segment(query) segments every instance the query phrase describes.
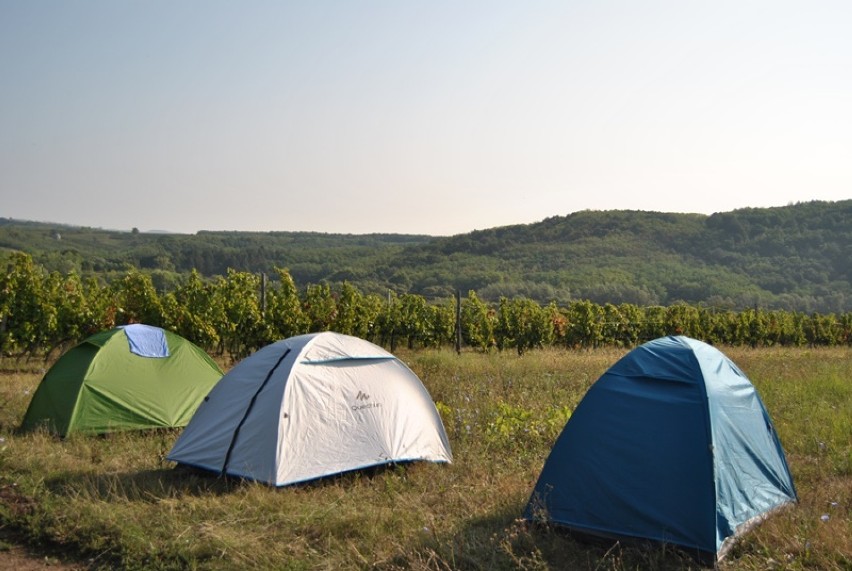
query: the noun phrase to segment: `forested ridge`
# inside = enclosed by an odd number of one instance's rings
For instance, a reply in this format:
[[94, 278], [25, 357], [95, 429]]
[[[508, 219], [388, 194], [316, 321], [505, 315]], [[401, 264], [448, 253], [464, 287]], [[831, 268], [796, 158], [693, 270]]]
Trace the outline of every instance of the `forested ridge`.
[[848, 312], [852, 306], [852, 200], [833, 202], [808, 202], [773, 208], [748, 208], [710, 215], [630, 211], [583, 211], [530, 224], [500, 227], [447, 237], [395, 234], [358, 235], [298, 232], [199, 232], [192, 235], [117, 231], [0, 219], [0, 249], [25, 252], [48, 271], [70, 272], [107, 281], [135, 268], [149, 274], [160, 292], [175, 288], [193, 269], [206, 278], [225, 275], [229, 269], [275, 275], [276, 268], [286, 268], [297, 284], [353, 284], [366, 293], [417, 294], [434, 301], [474, 289], [482, 300], [524, 297], [541, 303], [589, 300], [598, 303], [628, 303], [645, 306], [685, 303], [724, 309], [766, 308], [810, 312]]

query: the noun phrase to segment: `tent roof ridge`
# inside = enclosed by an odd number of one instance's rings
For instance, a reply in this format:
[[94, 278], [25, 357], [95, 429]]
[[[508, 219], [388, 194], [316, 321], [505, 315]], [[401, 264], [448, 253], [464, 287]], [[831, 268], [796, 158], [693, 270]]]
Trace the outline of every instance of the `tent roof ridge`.
[[301, 364], [320, 364], [344, 361], [369, 360], [398, 360], [395, 356], [391, 355], [350, 355], [348, 356], [344, 356], [312, 360], [310, 359], [303, 359], [298, 362]]

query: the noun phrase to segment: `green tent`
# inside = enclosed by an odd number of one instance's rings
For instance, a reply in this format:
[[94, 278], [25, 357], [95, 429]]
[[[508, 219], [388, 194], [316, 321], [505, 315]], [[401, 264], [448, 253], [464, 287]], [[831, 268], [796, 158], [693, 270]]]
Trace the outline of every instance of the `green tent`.
[[134, 324], [95, 334], [65, 353], [48, 371], [37, 388], [20, 428], [25, 430], [43, 426], [65, 437], [71, 432], [102, 433], [113, 431], [186, 426], [198, 406], [223, 374], [218, 366], [204, 351], [177, 334], [151, 326]]

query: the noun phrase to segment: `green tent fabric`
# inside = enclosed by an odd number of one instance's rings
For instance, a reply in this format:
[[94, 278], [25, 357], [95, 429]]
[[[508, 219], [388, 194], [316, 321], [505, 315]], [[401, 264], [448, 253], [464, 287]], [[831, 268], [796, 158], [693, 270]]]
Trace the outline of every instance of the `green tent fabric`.
[[[44, 426], [64, 437], [73, 432], [102, 433], [114, 431], [186, 426], [200, 403], [222, 376], [222, 372], [213, 360], [201, 349], [175, 333], [144, 325], [130, 325], [95, 334], [64, 354], [47, 372], [38, 387], [23, 420], [21, 428], [25, 431]], [[132, 332], [138, 335], [161, 334], [168, 349], [164, 357], [145, 357], [131, 351]]]

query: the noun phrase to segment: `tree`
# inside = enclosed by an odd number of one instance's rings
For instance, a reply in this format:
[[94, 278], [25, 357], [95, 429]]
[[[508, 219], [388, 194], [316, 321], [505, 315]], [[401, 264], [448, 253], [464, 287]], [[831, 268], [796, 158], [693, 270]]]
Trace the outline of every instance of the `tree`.
[[329, 284], [313, 284], [307, 286], [306, 292], [303, 302], [303, 311], [309, 322], [309, 331], [314, 332], [320, 332], [330, 330], [337, 317], [337, 305], [330, 288]]
[[61, 349], [68, 345], [75, 343], [98, 330], [96, 323], [87, 298], [85, 286], [77, 273], [73, 272], [63, 276], [57, 272], [52, 272], [48, 277], [44, 285], [46, 299], [52, 308], [55, 321], [49, 332], [49, 349], [57, 348]]
[[364, 308], [364, 298], [360, 291], [354, 286], [348, 282], [344, 282], [341, 286], [337, 301], [337, 310], [335, 318], [331, 325], [331, 329], [342, 334], [352, 335], [363, 338], [369, 337], [370, 332], [370, 325], [369, 320], [362, 319], [362, 315]]
[[511, 300], [502, 297], [500, 301], [499, 331], [503, 337], [503, 341], [498, 341], [498, 347], [502, 348], [514, 346], [520, 356], [530, 349], [537, 348], [552, 344], [554, 336], [551, 315], [549, 311], [543, 308], [534, 301], [527, 298], [518, 298]]
[[426, 339], [430, 324], [431, 313], [425, 299], [421, 296], [412, 294], [403, 294], [399, 300], [399, 333], [406, 338], [408, 348], [412, 350], [419, 339], [423, 343]]
[[587, 347], [598, 347], [604, 342], [603, 331], [603, 312], [602, 307], [587, 300], [571, 303], [568, 309], [567, 316], [569, 323], [570, 332], [567, 338], [569, 345]]
[[217, 306], [214, 288], [203, 281], [199, 273], [193, 270], [183, 284], [179, 285], [174, 291], [167, 294], [161, 299], [165, 324], [182, 336], [188, 339], [206, 350], [210, 351], [219, 346], [221, 338], [216, 325], [222, 321], [223, 307]]
[[116, 320], [118, 324], [141, 323], [160, 327], [163, 323], [162, 312], [159, 297], [149, 275], [137, 271], [130, 271], [121, 280], [111, 283], [111, 289], [116, 305]]
[[681, 303], [667, 307], [665, 314], [665, 327], [667, 334], [674, 335], [684, 335], [696, 337], [701, 337], [699, 314], [697, 307]]
[[217, 312], [218, 323], [217, 328], [221, 338], [220, 350], [225, 350], [235, 359], [243, 358], [258, 348], [264, 345], [269, 336], [260, 310], [259, 297], [260, 280], [257, 274], [229, 269], [225, 278], [219, 278], [215, 283], [214, 305], [221, 308], [221, 313]]
[[488, 305], [478, 298], [474, 290], [470, 290], [466, 299], [461, 301], [461, 315], [462, 337], [465, 344], [485, 351], [495, 344], [494, 333], [496, 314]]
[[44, 346], [53, 309], [45, 303], [42, 282], [42, 272], [29, 255], [22, 253], [14, 253], [5, 275], [0, 277], [0, 347], [4, 354], [17, 354], [30, 353]]
[[392, 292], [388, 292], [387, 303], [382, 303], [382, 309], [378, 317], [380, 344], [386, 346], [390, 347], [391, 352], [395, 351], [397, 339], [400, 331], [401, 316], [400, 309], [400, 303], [396, 294]]
[[288, 269], [275, 268], [278, 278], [277, 287], [270, 287], [267, 294], [267, 300], [266, 321], [270, 328], [274, 337], [281, 339], [307, 333], [309, 329], [309, 320], [303, 311], [302, 304], [297, 287]]

